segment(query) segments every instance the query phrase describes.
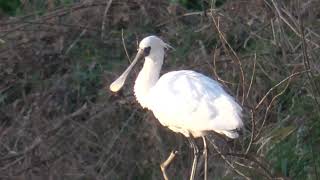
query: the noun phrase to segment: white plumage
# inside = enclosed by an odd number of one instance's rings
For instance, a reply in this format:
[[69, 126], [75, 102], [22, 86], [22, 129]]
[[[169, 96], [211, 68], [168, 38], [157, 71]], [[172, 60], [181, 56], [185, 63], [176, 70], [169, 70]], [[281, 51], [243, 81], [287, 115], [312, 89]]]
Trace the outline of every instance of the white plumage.
[[225, 92], [219, 83], [197, 72], [187, 70], [175, 71], [164, 74], [150, 90], [149, 94], [147, 95], [148, 103], [146, 107], [151, 110], [162, 125], [166, 126], [172, 130], [183, 134], [188, 138], [190, 132], [195, 137], [199, 137], [205, 135], [205, 133], [212, 130], [226, 135], [231, 138], [237, 138], [238, 134], [232, 130], [234, 130], [243, 126], [242, 121], [240, 116], [241, 112], [241, 107], [236, 103], [232, 97]]
[[[237, 138], [238, 134], [235, 130], [240, 128], [244, 125], [241, 119], [241, 113], [242, 109], [235, 99], [225, 92], [220, 83], [211, 79], [206, 76], [196, 72], [188, 70], [175, 71], [164, 74], [160, 79], [160, 72], [164, 59], [164, 49], [170, 47], [159, 38], [155, 36], [150, 36], [145, 38], [140, 42], [138, 52], [133, 62], [121, 76], [110, 85], [110, 89], [115, 92], [121, 89], [129, 72], [136, 63], [141, 55], [145, 54], [145, 61], [142, 69], [139, 73], [134, 86], [134, 92], [137, 100], [142, 107], [150, 109], [163, 126], [167, 127], [175, 132], [180, 133], [189, 138], [198, 137], [203, 137], [204, 144], [206, 144], [204, 136], [211, 131], [223, 134], [231, 138]], [[192, 180], [195, 175], [195, 169], [197, 162], [197, 156], [196, 151], [198, 151], [195, 143], [191, 141], [193, 147], [195, 152], [195, 156], [191, 176]], [[163, 170], [165, 179], [165, 170]]]

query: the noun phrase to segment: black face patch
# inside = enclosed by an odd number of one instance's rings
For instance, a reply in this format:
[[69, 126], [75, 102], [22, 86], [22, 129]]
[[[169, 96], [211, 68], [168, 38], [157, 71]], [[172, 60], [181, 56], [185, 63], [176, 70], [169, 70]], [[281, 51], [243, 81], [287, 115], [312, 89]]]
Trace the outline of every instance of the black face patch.
[[150, 53], [151, 49], [150, 45], [149, 47], [144, 48], [143, 52], [144, 56], [148, 56]]

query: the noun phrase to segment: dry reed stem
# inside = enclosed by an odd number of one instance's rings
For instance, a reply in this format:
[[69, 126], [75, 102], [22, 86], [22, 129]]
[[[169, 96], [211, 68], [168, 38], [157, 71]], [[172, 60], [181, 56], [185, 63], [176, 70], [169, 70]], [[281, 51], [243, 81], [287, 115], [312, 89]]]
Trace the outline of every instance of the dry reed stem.
[[[273, 4], [274, 8], [275, 9], [278, 16], [285, 24], [287, 24], [288, 27], [300, 38], [302, 38], [302, 34], [298, 33], [300, 32], [294, 28], [293, 25], [290, 24], [288, 20], [284, 17], [283, 16], [277, 3], [276, 4], [274, 0], [271, 0], [272, 4]], [[304, 38], [306, 39], [305, 40], [311, 43], [317, 47], [320, 47], [320, 45], [316, 43], [309, 39]], [[272, 8], [268, 2], [267, 4]], [[265, 1], [266, 3], [266, 0]], [[292, 15], [291, 16], [292, 18]]]

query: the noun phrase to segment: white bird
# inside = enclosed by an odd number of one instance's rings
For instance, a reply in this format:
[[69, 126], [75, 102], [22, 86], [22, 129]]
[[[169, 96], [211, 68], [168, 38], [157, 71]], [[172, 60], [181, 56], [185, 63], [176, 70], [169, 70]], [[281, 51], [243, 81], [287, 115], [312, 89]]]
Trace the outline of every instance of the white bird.
[[[164, 49], [172, 47], [155, 36], [148, 36], [142, 40], [139, 44], [137, 55], [132, 63], [121, 76], [110, 85], [110, 90], [116, 92], [120, 90], [124, 84], [127, 76], [140, 57], [144, 55], [145, 59], [144, 65], [135, 82], [134, 89], [135, 97], [142, 107], [151, 110], [160, 123], [175, 132], [181, 133], [189, 139], [194, 151], [194, 157], [190, 179], [194, 179], [197, 164], [198, 150], [193, 138], [202, 137], [204, 145], [204, 154], [207, 155], [206, 141], [204, 136], [211, 131], [226, 135], [228, 137], [233, 139], [238, 137], [238, 133], [234, 130], [241, 128], [243, 124], [241, 117], [242, 108], [223, 88], [221, 84], [202, 74], [189, 70], [173, 71], [165, 74], [160, 77], [160, 72], [164, 59]], [[167, 179], [165, 170], [168, 163], [163, 163], [161, 167], [165, 179]], [[207, 161], [205, 161], [205, 169], [207, 169]], [[207, 177], [206, 170], [205, 172], [205, 180]]]

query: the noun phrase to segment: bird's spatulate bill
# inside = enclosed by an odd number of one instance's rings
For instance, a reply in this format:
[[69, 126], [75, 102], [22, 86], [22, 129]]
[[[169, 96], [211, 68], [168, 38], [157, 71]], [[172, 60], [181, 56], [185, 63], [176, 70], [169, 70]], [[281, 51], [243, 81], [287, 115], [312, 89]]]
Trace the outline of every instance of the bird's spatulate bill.
[[139, 50], [135, 58], [128, 68], [122, 73], [120, 77], [115, 80], [110, 86], [110, 90], [114, 92], [116, 92], [120, 90], [123, 86], [128, 75], [140, 57], [143, 51], [141, 50]]

